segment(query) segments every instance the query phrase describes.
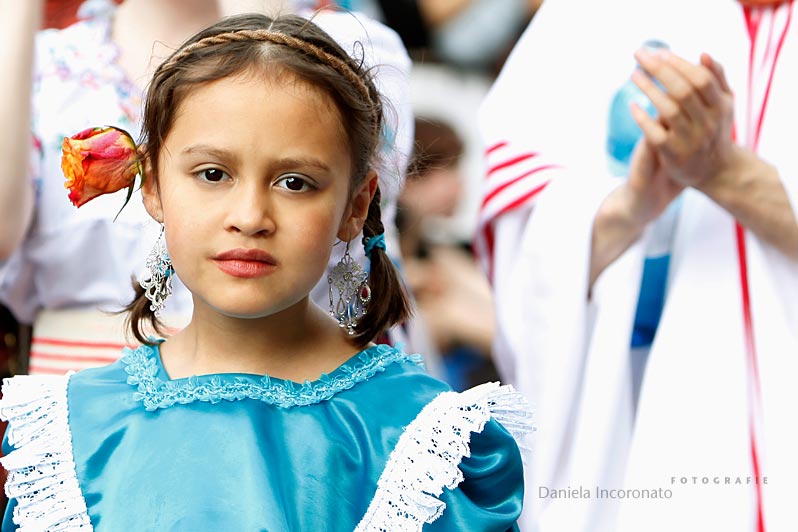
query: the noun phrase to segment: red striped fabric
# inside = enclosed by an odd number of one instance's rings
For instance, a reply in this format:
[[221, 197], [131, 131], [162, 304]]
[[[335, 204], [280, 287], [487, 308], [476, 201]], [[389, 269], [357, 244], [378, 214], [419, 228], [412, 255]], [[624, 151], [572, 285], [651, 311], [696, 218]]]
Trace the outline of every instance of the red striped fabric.
[[493, 265], [495, 237], [494, 222], [502, 216], [515, 210], [532, 204], [535, 197], [549, 184], [550, 174], [548, 170], [560, 167], [536, 152], [516, 146], [507, 140], [500, 140], [491, 144], [485, 152], [487, 170], [480, 210], [478, 226], [474, 242], [474, 250], [489, 278], [493, 279]]
[[[58, 374], [111, 364], [121, 357], [125, 348], [135, 348], [138, 344], [126, 330], [126, 315], [108, 313], [97, 310], [73, 309], [47, 310], [41, 312], [34, 323], [28, 370], [29, 374]], [[176, 332], [188, 322], [187, 318], [170, 318], [166, 332], [171, 335]]]
[[127, 344], [103, 341], [84, 341], [55, 338], [42, 338], [34, 336], [30, 351], [29, 374], [64, 374], [69, 371], [75, 371], [109, 364], [115, 362], [121, 355], [124, 347], [134, 347]]
[[[780, 19], [778, 6], [760, 8], [745, 6], [744, 14], [750, 42], [749, 54], [747, 116], [747, 134], [746, 143], [752, 150], [757, 151], [778, 59], [791, 22], [794, 0], [788, 0], [786, 10], [786, 17]], [[759, 478], [762, 465], [761, 445], [763, 416], [760, 378], [751, 304], [747, 262], [745, 230], [738, 221], [736, 227], [737, 248], [740, 277], [744, 330], [744, 341], [749, 382], [748, 387], [749, 422], [752, 470], [754, 477]], [[764, 503], [761, 486], [758, 481], [755, 485], [756, 513], [755, 531], [766, 532]], [[768, 25], [767, 36], [762, 39], [760, 31], [763, 22]]]

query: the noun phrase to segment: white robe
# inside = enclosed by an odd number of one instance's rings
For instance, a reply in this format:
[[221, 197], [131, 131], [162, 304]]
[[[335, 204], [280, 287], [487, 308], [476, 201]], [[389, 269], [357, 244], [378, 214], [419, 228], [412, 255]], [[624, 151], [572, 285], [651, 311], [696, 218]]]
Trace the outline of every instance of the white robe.
[[[587, 300], [592, 221], [600, 204], [619, 181], [609, 176], [605, 152], [606, 126], [612, 95], [634, 69], [633, 53], [646, 39], [657, 38], [694, 63], [706, 51], [722, 64], [735, 95], [736, 138], [777, 167], [794, 213], [798, 212], [798, 103], [798, 5], [754, 10], [761, 20], [753, 51], [753, 84], [748, 83], [750, 40], [742, 7], [732, 0], [606, 1], [546, 0], [513, 52], [479, 112], [485, 145], [487, 174], [477, 247], [494, 284], [499, 332], [495, 347], [498, 368], [537, 406], [538, 429], [534, 457], [529, 468], [523, 531], [533, 532], [672, 531], [757, 531], [760, 506], [766, 531], [794, 530], [798, 519], [794, 483], [798, 478], [798, 432], [793, 428], [798, 387], [798, 265], [747, 230], [744, 239], [756, 362], [755, 372], [746, 349], [740, 264], [734, 218], [694, 189], [685, 191], [673, 245], [665, 307], [651, 350], [638, 401], [634, 402], [630, 341], [646, 242], [650, 231], [601, 274]], [[758, 145], [753, 134], [774, 57], [777, 61]], [[599, 499], [597, 489], [650, 490], [644, 492], [607, 492]], [[760, 483], [754, 481], [753, 447], [756, 451]]]

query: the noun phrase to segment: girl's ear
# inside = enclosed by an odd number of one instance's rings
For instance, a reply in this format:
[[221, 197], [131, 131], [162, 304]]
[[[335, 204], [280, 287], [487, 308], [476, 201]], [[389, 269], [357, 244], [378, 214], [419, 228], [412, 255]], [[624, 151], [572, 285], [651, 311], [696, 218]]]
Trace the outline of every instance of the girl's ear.
[[154, 220], [163, 224], [163, 211], [158, 188], [154, 175], [150, 159], [146, 158], [143, 163], [144, 172], [144, 176], [141, 187], [143, 202], [146, 210]]
[[378, 177], [376, 171], [370, 170], [366, 176], [356, 189], [339, 228], [337, 237], [342, 241], [349, 241], [356, 237], [362, 230], [368, 215], [370, 205], [376, 191], [378, 183]]

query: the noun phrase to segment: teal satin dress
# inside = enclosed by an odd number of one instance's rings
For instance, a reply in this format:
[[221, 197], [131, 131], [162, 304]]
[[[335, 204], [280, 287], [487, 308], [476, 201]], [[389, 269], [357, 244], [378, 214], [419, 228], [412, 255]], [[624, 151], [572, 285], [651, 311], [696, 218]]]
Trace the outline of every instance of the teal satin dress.
[[[91, 528], [100, 531], [354, 531], [378, 490], [378, 481], [404, 430], [435, 397], [450, 390], [447, 385], [427, 375], [416, 358], [384, 344], [364, 350], [330, 374], [303, 384], [251, 374], [219, 374], [171, 380], [164, 369], [158, 347], [141, 346], [110, 366], [78, 372], [65, 385], [74, 469]], [[523, 498], [523, 472], [520, 452], [514, 438], [492, 417], [481, 431], [470, 434], [470, 454], [458, 465], [464, 479], [453, 489], [445, 489], [436, 497], [446, 505], [439, 518], [423, 526], [423, 531], [516, 531]], [[28, 424], [32, 416], [19, 403], [1, 405], [12, 426]], [[3, 531], [17, 529], [11, 517], [19, 501], [12, 498], [3, 523]], [[13, 498], [26, 490], [17, 480], [6, 489]], [[16, 448], [4, 440], [4, 455]]]

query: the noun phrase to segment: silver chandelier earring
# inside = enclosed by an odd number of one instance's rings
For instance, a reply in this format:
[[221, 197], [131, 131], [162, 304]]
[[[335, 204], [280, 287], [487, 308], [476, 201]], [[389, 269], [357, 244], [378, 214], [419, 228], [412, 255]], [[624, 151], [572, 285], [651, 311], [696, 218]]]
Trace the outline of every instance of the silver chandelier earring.
[[367, 282], [368, 274], [349, 254], [349, 242], [347, 242], [344, 255], [328, 275], [330, 315], [338, 321], [339, 326], [346, 329], [349, 335], [354, 335], [359, 318], [366, 314], [366, 306], [371, 299], [371, 290]]
[[146, 262], [147, 275], [140, 281], [140, 285], [145, 291], [146, 298], [151, 302], [150, 308], [156, 316], [160, 316], [161, 310], [164, 308], [167, 297], [172, 294], [172, 275], [174, 271], [171, 260], [165, 243], [164, 230], [162, 225], [161, 232], [155, 245], [148, 256]]

